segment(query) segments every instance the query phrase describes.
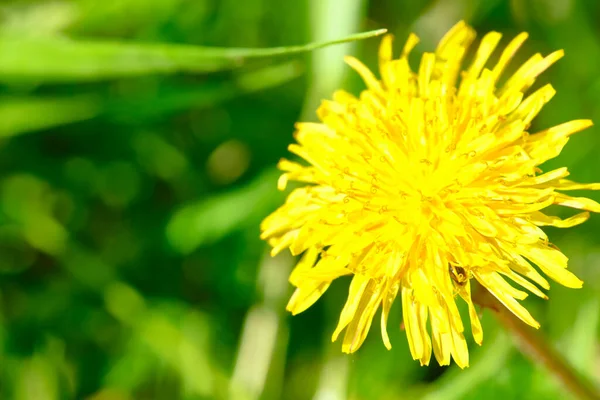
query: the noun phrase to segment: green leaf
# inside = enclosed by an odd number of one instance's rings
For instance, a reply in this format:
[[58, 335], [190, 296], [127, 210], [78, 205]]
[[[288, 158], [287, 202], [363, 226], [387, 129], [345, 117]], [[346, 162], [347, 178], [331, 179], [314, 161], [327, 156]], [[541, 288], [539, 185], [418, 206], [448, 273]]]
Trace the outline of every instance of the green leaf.
[[167, 228], [167, 237], [172, 247], [177, 251], [183, 254], [189, 254], [201, 245], [212, 243], [222, 238], [247, 224], [253, 217], [266, 215], [279, 198], [275, 182], [279, 172], [269, 168], [248, 185], [233, 191], [215, 196], [184, 207], [175, 213], [169, 222]]
[[18, 37], [6, 35], [0, 38], [0, 81], [23, 81], [32, 80], [40, 82], [88, 81], [119, 77], [128, 77], [159, 73], [165, 74], [181, 72], [196, 73], [206, 73], [230, 69], [244, 65], [253, 60], [293, 55], [336, 44], [365, 39], [383, 34], [387, 30], [381, 29], [353, 35], [340, 39], [324, 42], [296, 46], [252, 49], [244, 48], [219, 48], [172, 44], [151, 44], [85, 40], [75, 40], [64, 37]]
[[34, 98], [30, 97], [8, 98], [0, 98], [0, 137], [12, 136], [37, 130], [46, 129], [65, 124], [81, 121], [96, 116], [99, 112], [99, 99], [95, 97], [85, 96], [80, 97], [58, 98]]
[[[242, 72], [234, 75], [225, 81], [219, 80], [208, 80], [195, 86], [172, 85], [167, 87], [161, 88], [155, 94], [117, 99], [109, 103], [106, 110], [109, 118], [120, 123], [132, 122], [137, 123], [141, 120], [145, 120], [163, 116], [170, 113], [191, 108], [200, 108], [210, 106], [247, 94], [259, 91], [280, 85], [300, 76], [302, 71], [300, 63], [292, 61], [251, 71]], [[157, 97], [161, 101], [156, 101]]]
[[0, 97], [0, 137], [8, 137], [38, 131], [106, 115], [111, 120], [117, 123], [138, 123], [143, 119], [159, 118], [167, 114], [191, 108], [199, 108], [217, 104], [240, 96], [280, 85], [300, 76], [302, 70], [299, 62], [288, 62], [251, 71], [242, 72], [234, 75], [225, 81], [207, 81], [194, 86], [172, 85], [150, 95], [138, 95], [124, 96], [114, 99], [104, 99], [99, 96], [87, 95], [72, 97]]

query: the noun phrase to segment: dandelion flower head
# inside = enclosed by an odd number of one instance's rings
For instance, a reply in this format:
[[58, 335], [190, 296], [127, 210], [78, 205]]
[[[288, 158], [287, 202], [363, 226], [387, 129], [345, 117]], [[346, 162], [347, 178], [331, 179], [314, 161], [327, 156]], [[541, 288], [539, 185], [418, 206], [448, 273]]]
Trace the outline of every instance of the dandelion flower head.
[[[344, 330], [342, 350], [348, 353], [356, 351], [364, 341], [377, 311], [381, 309], [381, 333], [386, 348], [392, 348], [387, 331], [387, 320], [396, 297], [401, 298], [404, 325], [412, 357], [427, 366], [433, 353], [440, 365], [449, 365], [451, 358], [462, 368], [468, 365], [468, 350], [464, 335], [465, 327], [456, 303], [461, 299], [468, 305], [471, 332], [476, 343], [482, 344], [482, 327], [470, 295], [473, 281], [477, 281], [522, 321], [536, 328], [540, 325], [520, 303], [529, 292], [546, 299], [539, 287], [549, 290], [549, 283], [538, 270], [565, 287], [580, 288], [583, 282], [567, 269], [567, 257], [549, 242], [541, 226], [570, 227], [588, 220], [589, 211], [600, 212], [600, 204], [587, 198], [569, 196], [563, 192], [581, 189], [600, 189], [600, 184], [581, 184], [565, 179], [569, 174], [566, 167], [544, 172], [538, 166], [559, 155], [571, 135], [592, 125], [590, 120], [575, 120], [534, 133], [528, 132], [531, 122], [556, 91], [548, 84], [526, 95], [538, 76], [564, 55], [561, 50], [544, 57], [536, 53], [508, 77], [502, 77], [512, 57], [528, 36], [525, 32], [515, 37], [501, 52], [497, 62], [490, 66], [488, 61], [502, 37], [497, 31], [484, 35], [469, 66], [461, 72], [464, 57], [475, 36], [474, 30], [461, 21], [443, 37], [434, 53], [423, 53], [417, 73], [412, 71], [407, 58], [419, 39], [410, 34], [398, 60], [392, 57], [392, 36], [383, 37], [379, 53], [380, 80], [356, 58], [346, 57], [346, 62], [361, 76], [367, 87], [358, 97], [340, 90], [318, 108], [319, 123], [297, 123], [296, 142], [288, 148], [305, 162], [282, 159], [278, 166], [284, 172], [277, 185], [283, 190], [289, 180], [308, 184], [293, 190], [284, 204], [262, 222], [262, 238], [269, 240], [273, 255], [288, 247], [293, 255], [303, 255], [289, 278], [296, 289], [287, 307], [294, 315], [305, 310], [318, 300], [336, 277], [352, 275], [348, 296], [332, 338], [336, 340]], [[547, 215], [543, 210], [552, 204], [583, 210], [568, 219]]]

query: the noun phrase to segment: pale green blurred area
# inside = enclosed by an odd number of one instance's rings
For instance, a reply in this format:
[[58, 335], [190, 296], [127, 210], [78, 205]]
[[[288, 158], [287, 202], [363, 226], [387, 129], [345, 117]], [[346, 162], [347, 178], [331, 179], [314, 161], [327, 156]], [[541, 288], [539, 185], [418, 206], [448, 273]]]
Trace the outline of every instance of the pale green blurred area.
[[[319, 101], [340, 86], [358, 94], [364, 84], [341, 62], [344, 54], [355, 54], [374, 68], [379, 40], [373, 38], [304, 53], [281, 55], [282, 50], [248, 52], [242, 48], [267, 48], [318, 43], [384, 27], [397, 36], [397, 50], [412, 29], [422, 38], [416, 52], [429, 51], [448, 28], [463, 17], [482, 34], [493, 29], [505, 34], [502, 44], [524, 29], [531, 35], [512, 67], [535, 53], [564, 48], [567, 56], [540, 78], [541, 83], [552, 82], [558, 93], [533, 124], [533, 131], [576, 118], [600, 119], [600, 26], [596, 23], [600, 5], [593, 0], [437, 1], [387, 0], [247, 0], [144, 0], [2, 1], [0, 10], [0, 399], [81, 399], [100, 400], [157, 399], [565, 399], [569, 396], [542, 370], [524, 359], [488, 313], [483, 314], [485, 338], [481, 349], [470, 340], [471, 368], [422, 367], [411, 359], [400, 323], [400, 305], [393, 306], [389, 326], [393, 350], [387, 352], [381, 341], [378, 323], [374, 323], [365, 345], [351, 356], [341, 354], [341, 344], [329, 341], [347, 293], [348, 280], [337, 281], [313, 308], [293, 318], [283, 310], [291, 290], [286, 278], [295, 260], [287, 254], [271, 259], [259, 237], [259, 221], [283, 201], [285, 194], [276, 191], [276, 162], [287, 153], [295, 120], [314, 120]], [[556, 348], [589, 380], [600, 382], [600, 216], [595, 215], [586, 224], [569, 230], [547, 229], [551, 239], [570, 257], [570, 266], [586, 283], [581, 291], [552, 286], [549, 302], [531, 298], [524, 301]], [[594, 127], [573, 137], [560, 158], [550, 161], [545, 169], [568, 165], [574, 179], [585, 182], [600, 181], [600, 136]]]

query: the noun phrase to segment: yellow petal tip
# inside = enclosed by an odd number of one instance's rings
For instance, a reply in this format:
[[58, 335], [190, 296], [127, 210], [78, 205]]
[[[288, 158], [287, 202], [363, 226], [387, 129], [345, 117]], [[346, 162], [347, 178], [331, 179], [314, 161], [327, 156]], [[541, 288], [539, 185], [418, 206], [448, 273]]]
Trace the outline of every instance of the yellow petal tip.
[[353, 349], [351, 345], [345, 344], [343, 345], [342, 346], [342, 352], [347, 354], [351, 354], [357, 349]]

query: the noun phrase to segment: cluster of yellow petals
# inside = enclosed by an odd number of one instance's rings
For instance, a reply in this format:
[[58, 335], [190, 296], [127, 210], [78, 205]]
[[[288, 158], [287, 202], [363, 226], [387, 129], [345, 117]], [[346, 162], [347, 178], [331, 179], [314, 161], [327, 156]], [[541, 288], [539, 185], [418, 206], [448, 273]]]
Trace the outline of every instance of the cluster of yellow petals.
[[599, 213], [600, 205], [590, 199], [569, 196], [561, 192], [578, 189], [600, 189], [600, 184], [580, 184], [569, 181], [566, 167], [543, 173], [537, 166], [559, 154], [571, 135], [592, 125], [590, 120], [576, 120], [532, 134], [528, 132], [531, 121], [556, 92], [549, 84], [524, 97], [538, 76], [564, 54], [561, 50], [544, 57], [536, 53], [500, 85], [501, 77], [512, 57], [528, 36], [523, 32], [508, 44], [492, 67], [486, 66], [502, 35], [494, 31], [484, 36], [469, 67], [461, 72], [462, 60], [475, 36], [474, 30], [461, 21], [444, 36], [434, 53], [423, 53], [417, 73], [409, 67], [408, 54], [418, 42], [416, 35], [410, 35], [399, 59], [392, 58], [392, 36], [384, 37], [379, 52], [380, 80], [358, 60], [348, 56], [345, 61], [361, 75], [367, 87], [358, 98], [342, 90], [335, 93], [332, 101], [324, 101], [317, 112], [322, 123], [299, 123], [290, 151], [305, 160], [309, 165], [283, 159], [278, 165], [283, 172], [278, 187], [283, 190], [289, 180], [310, 184], [293, 190], [284, 205], [264, 220], [261, 234], [273, 247], [273, 255], [288, 247], [293, 255], [304, 253], [289, 279], [297, 288], [287, 307], [294, 315], [307, 309], [325, 292], [333, 280], [344, 275], [353, 275], [349, 294], [333, 336], [334, 341], [345, 328], [342, 351], [355, 352], [364, 341], [376, 312], [381, 308], [381, 331], [385, 347], [391, 347], [386, 327], [391, 305], [400, 294], [405, 328], [412, 357], [427, 366], [433, 353], [440, 365], [449, 365], [451, 357], [462, 368], [468, 365], [468, 350], [456, 300], [461, 297], [468, 306], [473, 340], [481, 345], [483, 333], [471, 296], [471, 282], [474, 278], [520, 319], [536, 328], [539, 324], [519, 302], [528, 295], [507, 280], [543, 298], [547, 298], [538, 287], [549, 289], [549, 283], [532, 264], [558, 283], [571, 288], [581, 287], [582, 282], [567, 269], [567, 257], [550, 243], [540, 226], [570, 227], [586, 221], [590, 214], [585, 211], [564, 220], [540, 211], [553, 204]]

